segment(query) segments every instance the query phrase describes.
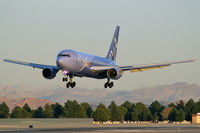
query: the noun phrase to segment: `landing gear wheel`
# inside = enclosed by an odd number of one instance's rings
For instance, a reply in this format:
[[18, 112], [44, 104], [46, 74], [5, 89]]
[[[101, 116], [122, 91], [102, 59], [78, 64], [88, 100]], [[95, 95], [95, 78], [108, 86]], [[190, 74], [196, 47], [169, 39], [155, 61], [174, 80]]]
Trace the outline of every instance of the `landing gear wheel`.
[[63, 77], [63, 82], [67, 82], [69, 80], [67, 78]]
[[114, 84], [115, 83], [111, 82], [109, 84], [109, 88], [112, 88]]
[[74, 88], [76, 86], [76, 82], [73, 82], [72, 79], [74, 76], [73, 74], [68, 73], [67, 77], [63, 77], [63, 82], [66, 81], [67, 83], [68, 79], [68, 75], [69, 77], [69, 81], [66, 85], [67, 88], [72, 87], [70, 88]]
[[77, 83], [73, 82], [69, 84], [71, 85], [71, 87], [73, 88], [77, 85], [75, 84]]
[[74, 82], [72, 84], [74, 88], [76, 86], [76, 82]]
[[69, 81], [66, 85], [67, 89], [68, 88], [70, 87], [70, 83]]
[[110, 87], [108, 88], [112, 88], [114, 85], [114, 83], [109, 81], [111, 80], [109, 78], [108, 80], [104, 85], [105, 88]]
[[71, 82], [73, 83], [68, 82], [66, 85], [67, 88], [72, 87], [70, 88], [74, 88], [76, 86], [76, 82]]
[[108, 83], [107, 81], [104, 85], [105, 89], [106, 88], [108, 87]]

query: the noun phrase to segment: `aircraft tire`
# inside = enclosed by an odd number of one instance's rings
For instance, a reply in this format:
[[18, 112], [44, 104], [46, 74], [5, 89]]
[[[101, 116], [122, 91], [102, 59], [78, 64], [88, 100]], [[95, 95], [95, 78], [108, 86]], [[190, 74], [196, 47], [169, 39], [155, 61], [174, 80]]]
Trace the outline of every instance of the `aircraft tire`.
[[69, 81], [66, 85], [67, 89], [68, 87], [69, 89], [70, 83]]
[[108, 87], [108, 83], [107, 81], [104, 85], [104, 88], [107, 88]]
[[112, 81], [110, 84], [109, 82], [109, 87], [112, 88], [114, 84]]
[[76, 86], [76, 82], [74, 82], [72, 83], [74, 87]]
[[107, 84], [104, 84], [104, 88], [107, 88]]
[[73, 89], [76, 85], [76, 82], [72, 82], [71, 84], [70, 82], [70, 85]]
[[66, 83], [68, 79], [63, 77], [63, 82], [65, 82], [66, 80]]
[[74, 88], [73, 84], [70, 84], [72, 89], [73, 88]]

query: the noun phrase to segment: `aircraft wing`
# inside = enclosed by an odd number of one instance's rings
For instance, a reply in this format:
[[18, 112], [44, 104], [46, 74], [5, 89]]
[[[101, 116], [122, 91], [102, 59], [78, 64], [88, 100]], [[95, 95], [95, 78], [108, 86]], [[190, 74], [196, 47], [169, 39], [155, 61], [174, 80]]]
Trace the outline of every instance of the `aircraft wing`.
[[56, 70], [58, 70], [60, 69], [56, 66], [47, 65], [39, 64], [25, 62], [19, 61], [8, 59], [4, 59], [3, 61], [7, 62], [21, 65], [30, 66], [34, 68], [44, 69], [47, 68], [52, 68]]
[[[192, 59], [188, 60], [177, 61], [171, 62], [160, 63], [148, 64], [139, 65], [125, 66], [121, 66], [117, 67], [119, 68], [121, 72], [128, 71], [135, 72], [148, 70], [160, 68], [160, 69], [166, 67], [171, 66], [173, 64], [177, 64], [184, 63], [193, 62], [197, 60], [195, 59]], [[91, 70], [99, 72], [100, 71], [105, 71], [109, 69], [114, 68], [113, 66], [93, 66], [89, 68], [91, 69]]]
[[140, 65], [126, 66], [121, 66], [118, 68], [122, 71], [128, 71], [135, 72], [148, 70], [160, 68], [160, 69], [166, 67], [171, 66], [173, 64], [177, 64], [184, 63], [193, 62], [197, 60], [195, 59], [192, 59], [188, 60], [184, 60], [180, 61], [168, 62], [163, 63], [147, 64]]

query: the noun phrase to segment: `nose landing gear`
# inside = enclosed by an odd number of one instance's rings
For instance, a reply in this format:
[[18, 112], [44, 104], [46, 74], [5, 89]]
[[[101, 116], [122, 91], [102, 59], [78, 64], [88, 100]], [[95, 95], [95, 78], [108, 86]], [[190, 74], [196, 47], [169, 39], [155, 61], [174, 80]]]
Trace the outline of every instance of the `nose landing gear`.
[[66, 86], [68, 89], [71, 85], [71, 88], [74, 88], [76, 86], [76, 82], [72, 82], [73, 75], [69, 75], [69, 80], [70, 80], [66, 85]]
[[62, 82], [67, 82], [68, 80], [68, 75], [69, 75], [68, 71], [63, 71], [63, 74], [64, 76], [62, 80], [64, 81]]
[[104, 85], [105, 88], [110, 87], [108, 88], [112, 88], [114, 85], [114, 83], [109, 81], [111, 80], [108, 78], [108, 80]]
[[[76, 82], [74, 82], [72, 81], [73, 75], [68, 73], [63, 73], [65, 77], [63, 77], [63, 82], [67, 82], [66, 86], [68, 89], [69, 87], [74, 88], [76, 86]], [[69, 77], [69, 82], [66, 81], [68, 81], [68, 75]]]
[[73, 89], [76, 85], [76, 82], [71, 82], [73, 83], [68, 82], [66, 85], [67, 89], [68, 88], [71, 86]]

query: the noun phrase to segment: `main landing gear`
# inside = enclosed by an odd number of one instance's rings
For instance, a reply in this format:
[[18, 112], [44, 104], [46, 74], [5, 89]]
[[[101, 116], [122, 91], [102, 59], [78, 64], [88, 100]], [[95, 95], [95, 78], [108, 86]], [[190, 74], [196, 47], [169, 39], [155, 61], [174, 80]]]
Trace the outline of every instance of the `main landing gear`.
[[[73, 75], [72, 74], [71, 74], [64, 75], [67, 77], [63, 77], [63, 82], [67, 82], [66, 86], [68, 89], [69, 87], [74, 88], [76, 86], [76, 82], [74, 82], [72, 81]], [[69, 75], [69, 82], [66, 81], [68, 81], [68, 77]]]
[[111, 83], [109, 77], [108, 80], [104, 85], [105, 88], [110, 87], [108, 88], [112, 88], [114, 84], [112, 81]]

